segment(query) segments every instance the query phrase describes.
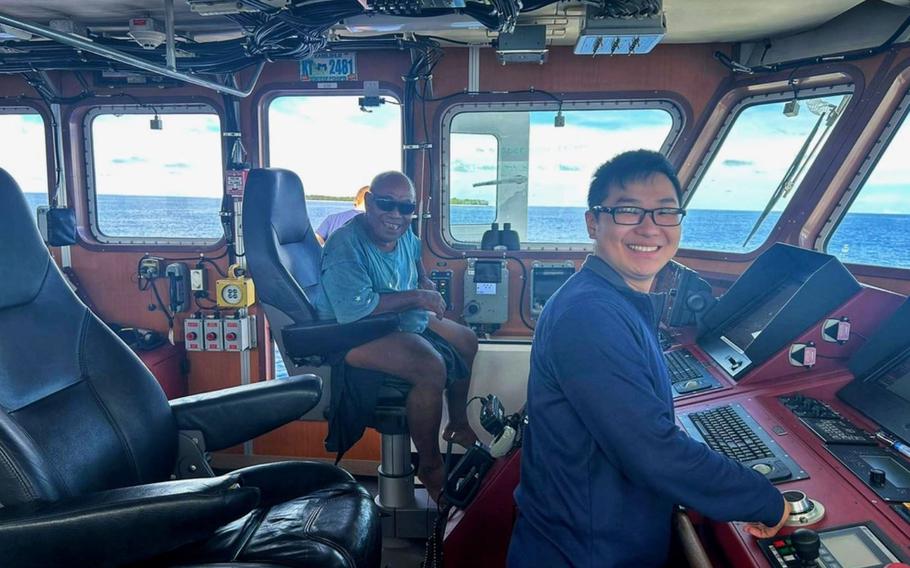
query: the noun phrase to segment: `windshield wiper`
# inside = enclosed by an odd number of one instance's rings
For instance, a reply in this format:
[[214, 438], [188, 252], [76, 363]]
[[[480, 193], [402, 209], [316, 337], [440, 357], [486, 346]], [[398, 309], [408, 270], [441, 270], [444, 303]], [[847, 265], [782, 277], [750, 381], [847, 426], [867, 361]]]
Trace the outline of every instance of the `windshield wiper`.
[[[771, 196], [764, 209], [741, 246], [745, 247], [756, 233], [779, 200], [787, 195], [793, 188], [794, 184], [810, 161], [806, 158], [815, 155], [827, 133], [836, 121], [838, 115], [837, 108], [832, 105], [825, 103], [825, 107], [820, 113], [817, 121], [799, 151], [790, 164], [783, 178]], [[825, 130], [816, 141], [815, 137], [826, 116], [827, 118]], [[809, 147], [815, 139], [815, 144], [809, 152]]]
[[522, 184], [527, 182], [528, 178], [523, 175], [516, 175], [511, 177], [491, 180], [487, 181], [479, 182], [472, 184], [472, 187], [479, 187], [492, 185], [511, 184]]

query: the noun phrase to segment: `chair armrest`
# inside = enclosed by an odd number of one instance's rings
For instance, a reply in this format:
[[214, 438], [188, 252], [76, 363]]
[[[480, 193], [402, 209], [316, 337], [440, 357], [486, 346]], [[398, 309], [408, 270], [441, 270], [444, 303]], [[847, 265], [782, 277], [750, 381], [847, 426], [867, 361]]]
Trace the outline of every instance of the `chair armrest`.
[[322, 392], [322, 380], [318, 376], [307, 374], [203, 393], [172, 400], [170, 404], [179, 430], [198, 430], [203, 432], [207, 451], [215, 451], [230, 447], [266, 433], [276, 428], [301, 417], [319, 402]]
[[329, 487], [335, 490], [360, 487], [361, 491], [365, 492], [348, 472], [325, 462], [303, 461], [288, 461], [284, 462], [261, 464], [238, 469], [230, 472], [241, 480], [241, 484], [246, 487], [257, 487], [260, 491], [260, 507], [265, 508], [284, 502], [302, 495], [309, 495]]
[[117, 489], [85, 495], [53, 503], [35, 502], [0, 508], [0, 548], [5, 566], [118, 566], [148, 559], [210, 536], [217, 528], [250, 512], [258, 503], [259, 493], [256, 487], [239, 487], [237, 476], [227, 475], [216, 478], [172, 481]]
[[353, 348], [398, 330], [400, 317], [398, 313], [387, 313], [343, 324], [331, 321], [285, 327], [281, 330], [285, 351], [296, 362], [313, 355], [327, 356], [333, 354], [345, 352]]

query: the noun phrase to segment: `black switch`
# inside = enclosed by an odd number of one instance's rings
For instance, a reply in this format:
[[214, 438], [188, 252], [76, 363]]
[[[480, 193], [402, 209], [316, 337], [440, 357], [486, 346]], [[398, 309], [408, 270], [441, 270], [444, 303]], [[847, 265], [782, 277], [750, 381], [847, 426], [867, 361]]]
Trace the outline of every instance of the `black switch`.
[[877, 487], [881, 487], [885, 486], [886, 482], [886, 474], [884, 470], [876, 468], [872, 468], [869, 472], [869, 481], [872, 485]]

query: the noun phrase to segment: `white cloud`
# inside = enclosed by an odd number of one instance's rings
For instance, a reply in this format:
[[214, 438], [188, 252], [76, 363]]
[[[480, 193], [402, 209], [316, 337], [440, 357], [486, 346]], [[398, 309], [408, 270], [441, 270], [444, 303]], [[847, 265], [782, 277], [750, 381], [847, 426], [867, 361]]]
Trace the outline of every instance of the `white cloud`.
[[270, 166], [290, 169], [299, 175], [308, 194], [351, 196], [377, 174], [383, 171], [401, 169], [401, 128], [400, 107], [389, 104], [376, 108], [370, 114], [359, 110], [356, 97], [349, 96], [285, 97], [276, 100], [278, 106], [270, 108], [268, 115]]
[[99, 195], [166, 196], [219, 198], [222, 194], [222, 159], [220, 130], [210, 128], [219, 124], [215, 115], [190, 115], [178, 114], [162, 115], [163, 130], [149, 129], [150, 114], [130, 115], [101, 115], [92, 122], [93, 151], [96, 177], [96, 191]]
[[0, 114], [0, 167], [4, 168], [17, 182], [24, 192], [47, 194], [48, 188], [46, 151], [44, 126], [39, 115]]

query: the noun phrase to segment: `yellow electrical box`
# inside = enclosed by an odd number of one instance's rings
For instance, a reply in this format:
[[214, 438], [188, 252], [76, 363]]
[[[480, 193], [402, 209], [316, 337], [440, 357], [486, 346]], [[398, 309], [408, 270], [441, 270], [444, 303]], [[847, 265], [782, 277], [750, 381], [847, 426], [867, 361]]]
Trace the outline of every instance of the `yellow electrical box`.
[[247, 308], [255, 303], [255, 291], [252, 279], [245, 277], [243, 269], [239, 265], [235, 264], [229, 267], [228, 272], [228, 277], [216, 280], [216, 294], [217, 306], [220, 308], [230, 308], [234, 309]]

